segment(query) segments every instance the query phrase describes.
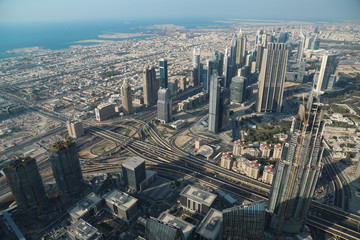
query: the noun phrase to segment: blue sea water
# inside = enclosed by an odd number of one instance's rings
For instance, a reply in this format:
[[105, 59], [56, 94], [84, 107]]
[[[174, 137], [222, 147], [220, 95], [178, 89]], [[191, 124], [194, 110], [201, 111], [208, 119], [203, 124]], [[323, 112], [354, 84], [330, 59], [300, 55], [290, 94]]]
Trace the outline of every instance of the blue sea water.
[[[92, 39], [102, 39], [97, 36], [102, 34], [119, 33], [130, 33], [143, 31], [145, 30], [139, 29], [139, 27], [157, 24], [173, 24], [187, 27], [189, 29], [207, 25], [214, 24], [214, 19], [185, 19], [163, 20], [159, 19], [157, 20], [146, 20], [118, 21], [80, 22], [46, 23], [28, 24], [16, 24], [0, 25], [0, 59], [18, 56], [22, 54], [9, 54], [5, 51], [15, 49], [33, 47], [37, 46], [46, 49], [56, 50], [61, 49], [65, 49], [72, 45], [78, 44], [77, 41]], [[81, 43], [87, 45], [90, 43]]]

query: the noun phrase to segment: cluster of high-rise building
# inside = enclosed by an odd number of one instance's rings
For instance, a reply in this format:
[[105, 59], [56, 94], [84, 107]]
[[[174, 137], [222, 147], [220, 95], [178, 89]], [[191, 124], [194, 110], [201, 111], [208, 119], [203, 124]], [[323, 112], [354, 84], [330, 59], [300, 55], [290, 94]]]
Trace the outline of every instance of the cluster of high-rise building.
[[[6, 164], [3, 170], [19, 210], [26, 214], [36, 214], [41, 215], [47, 213], [49, 210], [49, 200], [44, 189], [43, 183], [39, 171], [38, 166], [35, 159], [29, 157], [15, 159]], [[50, 147], [48, 154], [59, 194], [63, 202], [69, 202], [73, 199], [80, 196], [83, 190], [83, 180], [75, 142], [66, 141], [65, 142], [57, 143]]]

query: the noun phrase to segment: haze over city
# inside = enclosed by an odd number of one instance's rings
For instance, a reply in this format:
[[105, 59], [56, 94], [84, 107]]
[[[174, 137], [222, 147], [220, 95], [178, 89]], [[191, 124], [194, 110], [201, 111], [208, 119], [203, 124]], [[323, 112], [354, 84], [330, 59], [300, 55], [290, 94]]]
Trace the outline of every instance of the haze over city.
[[360, 239], [360, 2], [355, 0], [255, 1], [169, 1], [159, 0], [118, 1], [110, 0], [46, 1], [2, 0], [0, 7], [0, 239], [24, 239], [99, 240], [103, 239], [142, 240], [221, 240], [240, 239], [263, 240]]

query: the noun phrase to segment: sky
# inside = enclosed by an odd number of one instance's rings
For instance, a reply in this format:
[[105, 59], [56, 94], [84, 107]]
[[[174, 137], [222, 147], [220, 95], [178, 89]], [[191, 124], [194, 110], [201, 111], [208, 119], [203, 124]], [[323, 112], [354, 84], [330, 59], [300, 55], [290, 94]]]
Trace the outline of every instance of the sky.
[[296, 20], [319, 21], [332, 21], [360, 19], [360, 0], [245, 0], [0, 0], [0, 24], [13, 23], [54, 22], [100, 20], [115, 20], [152, 19], [157, 18], [161, 19], [172, 18], [213, 18], [224, 19], [239, 18], [243, 19]]

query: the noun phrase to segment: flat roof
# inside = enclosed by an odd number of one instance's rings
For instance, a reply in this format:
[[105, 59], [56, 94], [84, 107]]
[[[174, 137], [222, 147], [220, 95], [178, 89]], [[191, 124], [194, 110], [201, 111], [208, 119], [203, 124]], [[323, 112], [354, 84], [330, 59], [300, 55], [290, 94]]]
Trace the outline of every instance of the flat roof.
[[178, 228], [181, 229], [184, 235], [185, 239], [187, 239], [195, 228], [195, 226], [179, 218], [178, 218], [167, 212], [163, 212], [158, 218], [158, 220], [162, 221], [164, 223], [169, 224]]
[[123, 163], [122, 164], [123, 167], [133, 170], [140, 165], [145, 162], [145, 160], [141, 158], [137, 157], [131, 157], [129, 158]]
[[181, 195], [194, 201], [209, 206], [213, 203], [217, 196], [216, 195], [206, 191], [200, 189], [190, 185], [189, 185], [185, 187], [180, 194]]
[[102, 235], [97, 229], [82, 219], [80, 219], [72, 225], [71, 226], [69, 230], [69, 232], [70, 232], [77, 237], [81, 237], [81, 239], [90, 239], [94, 240], [99, 239]]
[[221, 227], [222, 212], [217, 210], [213, 208], [212, 207], [209, 211], [198, 226], [196, 232], [203, 237], [207, 239], [216, 239], [216, 238], [220, 231]]
[[97, 195], [95, 193], [91, 193], [77, 203], [76, 204], [76, 205], [69, 210], [69, 214], [77, 219], [80, 218], [86, 213], [94, 206], [98, 204], [101, 200], [101, 198]]
[[137, 203], [138, 200], [135, 198], [125, 193], [115, 189], [112, 191], [104, 197], [105, 201], [110, 202], [110, 203], [115, 205], [119, 208], [126, 211], [127, 210]]

